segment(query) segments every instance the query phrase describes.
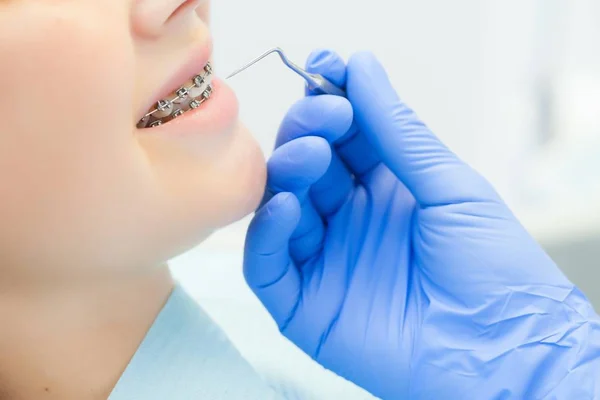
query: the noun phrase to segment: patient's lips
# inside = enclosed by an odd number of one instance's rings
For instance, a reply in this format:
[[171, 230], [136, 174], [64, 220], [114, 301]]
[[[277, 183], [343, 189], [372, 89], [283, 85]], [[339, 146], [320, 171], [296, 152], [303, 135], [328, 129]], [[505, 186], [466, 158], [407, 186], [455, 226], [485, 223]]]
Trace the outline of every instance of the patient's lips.
[[212, 80], [213, 71], [210, 63], [206, 63], [202, 71], [186, 81], [182, 86], [173, 90], [171, 94], [160, 100], [153, 106], [137, 124], [138, 128], [156, 127], [169, 122], [174, 119], [179, 117], [185, 113], [199, 108], [204, 102], [208, 101], [213, 91]]
[[[210, 60], [212, 52], [212, 41], [208, 39], [190, 48], [188, 55], [176, 71], [165, 80], [138, 108], [135, 119], [139, 132], [148, 137], [175, 140], [183, 139], [187, 145], [191, 143], [205, 143], [206, 138], [218, 136], [232, 132], [237, 122], [239, 107], [235, 94], [227, 84], [214, 73]], [[158, 118], [153, 115], [157, 113], [164, 117]]]

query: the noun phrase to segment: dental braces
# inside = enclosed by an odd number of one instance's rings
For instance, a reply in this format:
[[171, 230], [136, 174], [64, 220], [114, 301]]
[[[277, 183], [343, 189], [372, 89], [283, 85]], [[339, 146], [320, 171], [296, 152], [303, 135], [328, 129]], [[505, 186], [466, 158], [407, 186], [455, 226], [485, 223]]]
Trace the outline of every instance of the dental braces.
[[[193, 89], [202, 88], [208, 78], [213, 72], [211, 64], [208, 62], [204, 68], [204, 74], [198, 74], [192, 79], [193, 83], [190, 87], [181, 86], [175, 93], [176, 97], [169, 99], [165, 99], [159, 100], [156, 104], [156, 108], [144, 115], [137, 125], [137, 128], [150, 128], [159, 126], [182, 115], [187, 111], [196, 109], [209, 99], [213, 91], [213, 86], [209, 83], [201, 94], [195, 97], [186, 105], [184, 101], [190, 97], [190, 93]], [[160, 117], [156, 116], [157, 113], [161, 113]]]

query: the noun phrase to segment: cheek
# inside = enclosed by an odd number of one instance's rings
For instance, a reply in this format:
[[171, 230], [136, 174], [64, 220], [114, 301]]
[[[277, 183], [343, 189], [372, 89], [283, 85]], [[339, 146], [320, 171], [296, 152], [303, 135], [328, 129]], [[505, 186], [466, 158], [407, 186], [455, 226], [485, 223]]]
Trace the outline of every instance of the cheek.
[[170, 219], [177, 227], [171, 227], [170, 232], [180, 232], [182, 240], [191, 240], [188, 244], [193, 245], [205, 232], [220, 228], [243, 217], [255, 209], [263, 196], [266, 178], [266, 169], [264, 157], [257, 143], [245, 127], [238, 123], [219, 146], [212, 146], [213, 154], [209, 157], [195, 156], [183, 156], [179, 152], [177, 157], [170, 158], [168, 162], [152, 164], [155, 168], [161, 164], [165, 166], [157, 170], [157, 177], [164, 186], [166, 192], [171, 194]]
[[5, 105], [10, 106], [11, 114], [6, 117], [20, 128], [29, 132], [43, 124], [48, 128], [65, 129], [84, 125], [106, 126], [105, 120], [130, 116], [135, 60], [129, 33], [126, 9], [103, 7], [95, 10], [85, 5], [93, 2], [83, 0], [81, 7], [71, 6], [43, 5], [43, 2], [20, 11], [11, 19], [0, 17], [0, 51], [3, 61], [0, 65], [0, 82], [4, 94], [0, 100]]
[[[0, 137], [0, 159], [11, 173], [19, 175], [22, 182], [34, 177], [37, 184], [40, 179], [64, 184], [77, 181], [70, 175], [78, 175], [107, 162], [98, 163], [101, 159], [113, 158], [115, 151], [129, 138], [122, 133], [125, 127], [130, 128], [134, 59], [130, 44], [122, 39], [128, 37], [126, 20], [115, 19], [117, 11], [106, 8], [104, 12], [111, 15], [97, 15], [98, 10], [73, 7], [62, 9], [57, 6], [41, 6], [17, 13], [16, 24], [28, 21], [23, 28], [4, 20], [0, 32], [0, 53], [4, 61], [0, 67], [0, 86], [4, 92], [0, 99], [0, 110], [11, 110], [3, 116], [3, 131]], [[112, 29], [107, 26], [109, 20], [113, 22]]]
[[0, 112], [3, 122], [0, 138], [0, 195], [2, 199], [1, 220], [13, 226], [10, 232], [0, 232], [11, 237], [24, 236], [52, 232], [58, 236], [66, 224], [74, 231], [84, 231], [93, 214], [107, 214], [106, 197], [124, 192], [136, 173], [132, 154], [135, 150], [132, 137], [132, 106], [135, 59], [129, 37], [128, 11], [125, 2], [115, 1], [98, 2], [82, 0], [68, 3], [41, 2], [28, 6], [17, 7], [11, 18], [0, 16], [0, 88]]

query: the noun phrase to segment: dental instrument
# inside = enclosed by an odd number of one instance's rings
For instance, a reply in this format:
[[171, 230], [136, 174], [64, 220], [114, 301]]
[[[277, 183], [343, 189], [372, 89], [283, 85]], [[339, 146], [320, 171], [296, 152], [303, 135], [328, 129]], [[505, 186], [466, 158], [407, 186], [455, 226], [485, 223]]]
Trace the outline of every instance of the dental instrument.
[[335, 95], [345, 97], [346, 93], [344, 90], [338, 87], [321, 75], [308, 72], [292, 62], [289, 59], [281, 48], [276, 47], [269, 50], [235, 71], [229, 75], [226, 79], [228, 79], [238, 74], [273, 53], [277, 53], [285, 65], [303, 78], [307, 83], [309, 89], [318, 94], [324, 94]]

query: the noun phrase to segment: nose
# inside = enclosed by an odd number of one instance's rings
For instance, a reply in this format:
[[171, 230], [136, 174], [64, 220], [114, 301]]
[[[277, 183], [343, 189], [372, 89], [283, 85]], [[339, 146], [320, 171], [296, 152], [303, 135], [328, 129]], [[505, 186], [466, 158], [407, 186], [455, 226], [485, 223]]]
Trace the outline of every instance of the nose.
[[160, 36], [165, 29], [172, 25], [179, 23], [184, 18], [192, 14], [196, 13], [196, 9], [200, 7], [206, 0], [134, 0], [132, 14], [132, 27], [136, 34], [148, 38], [155, 38]]

